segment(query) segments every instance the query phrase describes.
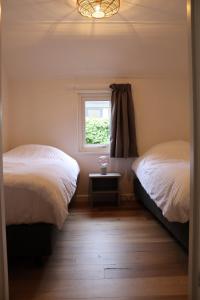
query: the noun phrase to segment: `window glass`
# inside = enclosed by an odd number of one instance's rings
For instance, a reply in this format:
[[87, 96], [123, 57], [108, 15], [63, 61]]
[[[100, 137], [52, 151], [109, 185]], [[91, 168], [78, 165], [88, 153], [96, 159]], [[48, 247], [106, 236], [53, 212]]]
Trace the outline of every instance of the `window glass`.
[[98, 100], [88, 100], [90, 101], [85, 101], [85, 137], [84, 141], [86, 145], [105, 145], [109, 144], [110, 136], [110, 101], [106, 100], [104, 101]]
[[80, 92], [80, 100], [79, 123], [79, 147], [80, 151], [87, 152], [91, 152], [106, 153], [109, 151], [110, 141], [111, 107], [111, 95], [109, 92], [95, 91], [89, 91], [85, 92]]

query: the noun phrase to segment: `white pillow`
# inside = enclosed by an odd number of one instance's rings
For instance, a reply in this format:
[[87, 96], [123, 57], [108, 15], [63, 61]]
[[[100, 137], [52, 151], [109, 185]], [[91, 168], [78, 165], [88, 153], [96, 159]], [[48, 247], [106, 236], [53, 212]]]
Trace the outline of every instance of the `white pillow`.
[[5, 153], [4, 154], [4, 158], [9, 159], [15, 159], [19, 160], [30, 159], [56, 159], [65, 160], [68, 155], [62, 151], [57, 148], [51, 146], [34, 144], [28, 144], [26, 145], [22, 145], [15, 148]]
[[190, 145], [188, 142], [184, 141], [172, 141], [164, 143], [163, 143], [156, 145], [151, 148], [145, 153], [133, 162], [132, 167], [132, 168], [135, 172], [140, 163], [144, 164], [147, 161], [151, 161], [155, 160], [158, 161], [175, 160], [184, 160], [189, 161], [190, 159]]
[[158, 144], [149, 149], [143, 156], [149, 155], [153, 154], [153, 155], [165, 157], [171, 159], [188, 159], [190, 151], [190, 145], [188, 142], [184, 141], [171, 141], [169, 142]]

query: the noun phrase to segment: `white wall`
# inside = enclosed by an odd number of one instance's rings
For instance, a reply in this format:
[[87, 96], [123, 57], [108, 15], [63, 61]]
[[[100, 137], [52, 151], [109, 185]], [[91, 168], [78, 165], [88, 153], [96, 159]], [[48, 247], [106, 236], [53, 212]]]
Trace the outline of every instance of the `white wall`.
[[[88, 173], [94, 171], [98, 171], [97, 157], [100, 155], [92, 154], [80, 153], [78, 147], [78, 106], [79, 102], [78, 89], [103, 89], [108, 88], [110, 83], [115, 82], [132, 82], [135, 108], [137, 133], [139, 152], [142, 153], [151, 146], [160, 142], [176, 139], [189, 139], [189, 114], [188, 85], [186, 80], [173, 79], [144, 79], [122, 80], [108, 79], [106, 80], [90, 80], [80, 81], [76, 80], [20, 81], [15, 81], [9, 82], [9, 147], [11, 148], [21, 144], [30, 143], [48, 144], [58, 147], [71, 155], [77, 159], [81, 168], [81, 172], [80, 183], [78, 192], [81, 196], [87, 194], [88, 184]], [[123, 172], [122, 185], [122, 193], [132, 193], [132, 176], [130, 166], [133, 159], [112, 159], [110, 169]]]

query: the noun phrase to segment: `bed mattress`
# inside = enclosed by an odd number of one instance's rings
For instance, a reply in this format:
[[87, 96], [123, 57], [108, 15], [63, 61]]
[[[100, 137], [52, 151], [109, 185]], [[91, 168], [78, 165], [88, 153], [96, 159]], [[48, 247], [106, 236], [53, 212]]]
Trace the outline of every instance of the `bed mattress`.
[[185, 223], [189, 221], [189, 210], [190, 188], [190, 164], [189, 143], [184, 141], [175, 141], [161, 144], [154, 147], [133, 162], [132, 168], [146, 192], [155, 203], [161, 210], [164, 217], [171, 222], [176, 222]]
[[7, 225], [16, 224], [30, 224], [42, 222], [54, 224], [59, 228], [61, 228], [68, 214], [68, 205], [75, 192], [77, 183], [77, 179], [79, 172], [79, 167], [76, 161], [71, 157], [60, 150], [51, 146], [35, 145], [24, 145], [7, 152], [3, 156], [3, 167], [4, 191], [6, 214], [6, 221]]

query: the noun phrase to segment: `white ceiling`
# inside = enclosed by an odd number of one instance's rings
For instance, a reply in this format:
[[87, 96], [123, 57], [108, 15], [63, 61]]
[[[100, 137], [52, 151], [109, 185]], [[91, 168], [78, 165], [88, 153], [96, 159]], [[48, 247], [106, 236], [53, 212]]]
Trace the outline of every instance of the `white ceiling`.
[[120, 13], [110, 18], [95, 21], [81, 16], [77, 11], [75, 0], [3, 0], [2, 16], [3, 20], [3, 32], [2, 37], [4, 63], [9, 77], [16, 78], [57, 78], [124, 77], [147, 76], [179, 76], [187, 73], [187, 33], [186, 0], [121, 0]]

